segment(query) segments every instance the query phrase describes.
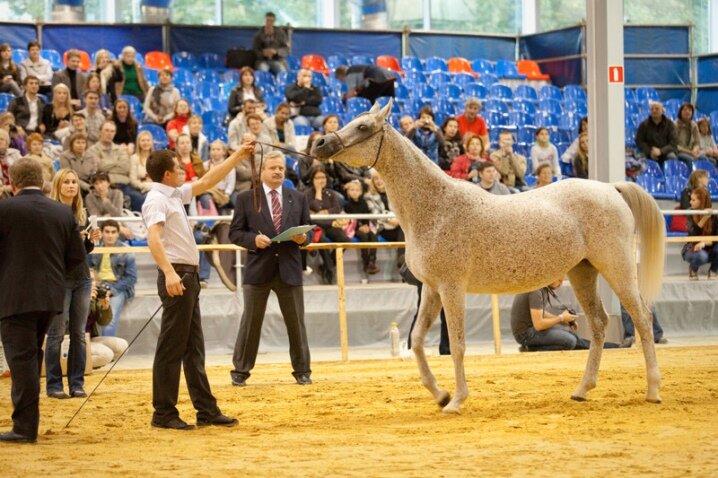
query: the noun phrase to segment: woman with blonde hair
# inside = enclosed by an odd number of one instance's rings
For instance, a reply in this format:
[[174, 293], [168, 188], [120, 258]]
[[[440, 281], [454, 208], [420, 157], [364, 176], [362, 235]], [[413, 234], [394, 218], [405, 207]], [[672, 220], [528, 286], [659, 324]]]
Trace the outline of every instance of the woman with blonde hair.
[[56, 138], [55, 134], [57, 130], [67, 128], [70, 126], [71, 117], [74, 111], [71, 102], [71, 94], [69, 89], [64, 83], [58, 83], [53, 89], [52, 103], [45, 105], [43, 113], [43, 123], [46, 125], [45, 136], [49, 138]]
[[[88, 262], [86, 261], [67, 273], [65, 279], [66, 293], [64, 310], [54, 318], [48, 331], [45, 353], [46, 377], [46, 389], [48, 397], [57, 399], [76, 398], [83, 398], [87, 396], [84, 390], [84, 374], [86, 359], [85, 331], [91, 296], [91, 281]], [[50, 197], [70, 207], [76, 219], [79, 230], [84, 239], [85, 250], [89, 254], [94, 248], [94, 244], [101, 236], [99, 228], [86, 225], [87, 217], [84, 207], [77, 174], [72, 169], [61, 169], [54, 178]], [[68, 327], [70, 331], [70, 343], [67, 361], [67, 371], [69, 395], [64, 392], [60, 361], [62, 340]]]
[[135, 153], [130, 157], [131, 165], [129, 177], [131, 186], [143, 193], [148, 192], [152, 187], [152, 181], [147, 172], [146, 167], [146, 162], [150, 155], [154, 150], [154, 139], [152, 135], [149, 131], [142, 131], [138, 133], [136, 142]]

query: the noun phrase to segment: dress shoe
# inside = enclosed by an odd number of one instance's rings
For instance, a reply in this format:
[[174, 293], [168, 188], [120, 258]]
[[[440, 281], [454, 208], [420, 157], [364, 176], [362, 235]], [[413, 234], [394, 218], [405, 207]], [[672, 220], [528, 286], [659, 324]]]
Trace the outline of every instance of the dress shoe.
[[660, 339], [656, 340], [655, 341], [656, 344], [667, 344], [668, 342], [668, 340], [666, 338], [662, 337]]
[[301, 374], [295, 377], [297, 384], [302, 385], [309, 385], [313, 383], [308, 374]]
[[381, 271], [380, 270], [376, 265], [374, 262], [369, 262], [366, 267], [366, 273], [372, 275], [376, 274]]
[[226, 416], [220, 413], [214, 417], [209, 419], [197, 419], [197, 427], [212, 426], [216, 426], [231, 427], [235, 426], [239, 423], [238, 419], [231, 417]]
[[232, 376], [231, 380], [233, 386], [245, 387], [247, 384], [246, 382], [247, 378], [245, 377], [236, 376]]
[[86, 392], [82, 389], [77, 389], [79, 390], [75, 390], [70, 393], [70, 397], [75, 398], [87, 398], [87, 396]]
[[53, 392], [48, 392], [47, 395], [48, 397], [56, 399], [68, 399], [71, 397], [63, 391], [55, 391]]
[[698, 272], [693, 270], [689, 268], [689, 280], [698, 280]]
[[0, 442], [13, 443], [36, 443], [37, 439], [30, 437], [18, 434], [12, 431], [8, 431], [10, 432], [0, 433]]
[[180, 418], [179, 417], [175, 417], [164, 423], [157, 422], [153, 419], [151, 423], [152, 427], [159, 428], [181, 430], [191, 430], [196, 427], [187, 423]]
[[635, 338], [634, 336], [630, 336], [624, 338], [621, 344], [621, 348], [631, 348], [634, 343], [635, 343]]

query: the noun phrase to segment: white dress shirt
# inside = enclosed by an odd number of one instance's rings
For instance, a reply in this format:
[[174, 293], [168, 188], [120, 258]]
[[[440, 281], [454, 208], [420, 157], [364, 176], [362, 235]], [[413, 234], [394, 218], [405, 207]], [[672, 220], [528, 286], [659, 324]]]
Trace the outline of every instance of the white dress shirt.
[[[271, 193], [272, 189], [263, 182], [263, 189], [266, 197], [267, 203], [269, 206], [270, 215], [272, 216], [272, 220], [274, 220], [274, 217], [272, 209], [272, 198]], [[279, 203], [283, 211], [282, 194], [282, 186], [280, 185], [276, 190], [278, 194]]]

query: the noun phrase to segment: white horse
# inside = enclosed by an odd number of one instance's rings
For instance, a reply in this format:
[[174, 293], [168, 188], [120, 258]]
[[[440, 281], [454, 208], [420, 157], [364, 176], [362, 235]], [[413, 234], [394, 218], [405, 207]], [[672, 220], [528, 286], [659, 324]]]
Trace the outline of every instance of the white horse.
[[[660, 372], [657, 364], [648, 305], [660, 292], [664, 261], [664, 219], [653, 199], [633, 183], [608, 184], [589, 180], [566, 180], [535, 190], [507, 196], [492, 195], [472, 183], [451, 178], [386, 122], [392, 106], [390, 101], [381, 111], [377, 103], [369, 112], [358, 117], [336, 133], [323, 136], [315, 142], [312, 153], [321, 160], [333, 159], [354, 166], [370, 166], [380, 172], [398, 218], [406, 236], [406, 260], [411, 271], [424, 283], [418, 320], [412, 336], [412, 344], [424, 385], [446, 413], [458, 413], [468, 394], [463, 363], [465, 348], [464, 321], [466, 293], [513, 294], [538, 289], [567, 274], [591, 327], [592, 337], [588, 360], [582, 380], [571, 398], [582, 402], [596, 385], [608, 317], [598, 294], [597, 280], [599, 272], [615, 292], [634, 321], [641, 339], [646, 364], [648, 385], [646, 401], [659, 403]], [[455, 393], [453, 398], [439, 387], [428, 365], [424, 350], [425, 335], [444, 304], [455, 371]], [[635, 230], [639, 234], [641, 257], [638, 278], [633, 248]]]

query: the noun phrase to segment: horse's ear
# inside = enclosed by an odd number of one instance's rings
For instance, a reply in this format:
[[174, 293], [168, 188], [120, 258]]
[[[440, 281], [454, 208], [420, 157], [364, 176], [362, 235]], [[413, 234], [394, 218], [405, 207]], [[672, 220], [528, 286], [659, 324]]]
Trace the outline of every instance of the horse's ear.
[[377, 114], [378, 113], [380, 109], [380, 105], [378, 101], [375, 101], [370, 110], [369, 109], [369, 113], [373, 114]]
[[[389, 116], [390, 115], [393, 103], [393, 98], [390, 98], [386, 105], [378, 112], [377, 116], [377, 120], [382, 123], [386, 122], [386, 121]], [[379, 103], [375, 103], [375, 108], [378, 104]]]

